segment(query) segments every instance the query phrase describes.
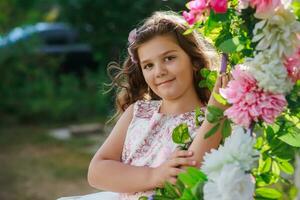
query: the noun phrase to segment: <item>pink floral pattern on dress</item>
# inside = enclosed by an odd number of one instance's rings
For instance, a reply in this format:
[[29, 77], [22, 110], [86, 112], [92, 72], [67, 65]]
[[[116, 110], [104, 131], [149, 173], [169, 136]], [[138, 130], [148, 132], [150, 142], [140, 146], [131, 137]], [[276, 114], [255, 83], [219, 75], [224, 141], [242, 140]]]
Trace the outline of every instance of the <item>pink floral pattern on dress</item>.
[[[192, 137], [194, 138], [196, 133], [195, 112], [193, 111], [177, 115], [171, 115], [160, 113], [159, 112], [161, 101], [147, 101], [139, 100], [134, 105], [134, 111], [133, 118], [128, 128], [122, 154], [122, 163], [138, 166], [143, 166], [156, 167], [168, 159], [177, 146], [176, 144], [172, 142], [172, 130], [178, 125], [182, 123], [187, 123]], [[144, 191], [146, 192], [128, 193], [120, 193], [120, 200], [137, 200], [141, 196], [151, 196], [155, 191]]]

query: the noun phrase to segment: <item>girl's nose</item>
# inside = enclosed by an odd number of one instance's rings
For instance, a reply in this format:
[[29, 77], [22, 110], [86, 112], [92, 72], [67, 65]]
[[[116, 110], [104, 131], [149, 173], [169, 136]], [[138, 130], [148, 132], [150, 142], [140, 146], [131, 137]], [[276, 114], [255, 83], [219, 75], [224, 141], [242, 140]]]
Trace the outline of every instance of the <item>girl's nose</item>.
[[159, 64], [156, 66], [155, 73], [156, 78], [157, 77], [161, 77], [167, 74], [167, 70], [165, 66], [163, 64]]

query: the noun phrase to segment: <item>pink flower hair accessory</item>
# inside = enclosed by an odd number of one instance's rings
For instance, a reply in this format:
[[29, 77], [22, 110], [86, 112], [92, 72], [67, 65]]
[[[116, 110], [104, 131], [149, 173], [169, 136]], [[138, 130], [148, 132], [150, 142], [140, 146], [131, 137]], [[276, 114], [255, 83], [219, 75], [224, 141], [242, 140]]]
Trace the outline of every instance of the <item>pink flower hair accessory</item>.
[[135, 28], [131, 31], [130, 32], [128, 38], [129, 45], [128, 49], [128, 53], [132, 62], [135, 64], [139, 63], [137, 62], [139, 61], [135, 58], [133, 50], [132, 51], [131, 46], [135, 43], [137, 36], [137, 29]]
[[137, 30], [135, 27], [134, 29], [130, 31], [128, 38], [129, 45], [131, 45], [136, 41], [137, 35]]

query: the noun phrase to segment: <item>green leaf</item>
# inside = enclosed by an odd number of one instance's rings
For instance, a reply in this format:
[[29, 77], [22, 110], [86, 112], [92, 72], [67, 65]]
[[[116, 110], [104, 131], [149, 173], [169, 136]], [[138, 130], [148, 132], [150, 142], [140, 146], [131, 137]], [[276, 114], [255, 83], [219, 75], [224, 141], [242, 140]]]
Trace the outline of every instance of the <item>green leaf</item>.
[[177, 179], [176, 184], [176, 186], [180, 194], [182, 194], [185, 188], [185, 186], [183, 182], [179, 179]]
[[272, 159], [269, 157], [268, 156], [265, 160], [261, 159], [259, 161], [259, 167], [258, 169], [260, 173], [264, 173], [269, 171], [271, 169], [272, 163]]
[[213, 85], [216, 81], [217, 77], [217, 72], [215, 71], [210, 71], [209, 75], [207, 76], [207, 80], [209, 83], [213, 83]]
[[277, 176], [279, 177], [280, 173], [280, 169], [276, 161], [274, 159], [272, 162], [272, 173]]
[[208, 110], [210, 114], [211, 112], [214, 116], [218, 117], [222, 117], [224, 112], [225, 111], [215, 106], [211, 105], [210, 104], [207, 108], [207, 110]]
[[[264, 186], [272, 184], [277, 182], [278, 178], [277, 176], [275, 177], [269, 170], [268, 172], [260, 174], [257, 178], [256, 176], [257, 181], [257, 185], [260, 186]], [[263, 182], [258, 183], [259, 177], [262, 179], [260, 180], [264, 182], [262, 183]]]
[[198, 181], [189, 175], [190, 174], [185, 173], [181, 173], [178, 175], [178, 179], [179, 179], [183, 182], [186, 187], [193, 187], [197, 182]]
[[216, 100], [218, 102], [223, 105], [227, 105], [228, 104], [225, 98], [224, 99], [221, 95], [214, 92], [213, 91], [213, 96]]
[[277, 199], [281, 197], [283, 195], [280, 192], [275, 189], [271, 188], [257, 188], [256, 191], [256, 195], [260, 197], [270, 198], [273, 199]]
[[185, 189], [182, 195], [178, 200], [197, 200], [197, 199], [192, 193], [190, 189]]
[[223, 110], [215, 106], [209, 105], [207, 108], [208, 112], [206, 118], [207, 116], [207, 120], [211, 123], [215, 123], [220, 120], [220, 118], [224, 116], [223, 114], [224, 112]]
[[278, 164], [279, 166], [282, 171], [288, 174], [292, 174], [294, 173], [294, 169], [293, 165], [291, 165], [288, 161], [284, 161], [282, 162], [278, 162]]
[[293, 10], [295, 14], [298, 18], [299, 20], [300, 16], [300, 2], [298, 1], [293, 1], [292, 5], [293, 9]]
[[148, 197], [144, 196], [141, 196], [141, 198], [140, 196], [138, 200], [148, 200]]
[[198, 169], [194, 167], [188, 167], [187, 169], [187, 173], [192, 177], [196, 179], [197, 181], [201, 180], [199, 181], [207, 181], [207, 177], [203, 172]]
[[200, 71], [200, 73], [203, 78], [207, 78], [210, 73], [210, 70], [206, 69], [207, 68], [202, 68]]
[[156, 200], [175, 200], [172, 198], [159, 195], [153, 195], [153, 199]]
[[223, 53], [232, 53], [236, 52], [238, 47], [240, 43], [239, 39], [236, 35], [236, 37], [229, 39], [220, 44], [218, 47]]
[[262, 137], [258, 137], [256, 141], [255, 148], [257, 149], [261, 149], [264, 143], [264, 142]]
[[190, 28], [186, 30], [183, 34], [183, 35], [187, 35], [193, 32], [194, 29]]
[[215, 123], [219, 121], [219, 118], [211, 113], [207, 113], [206, 116], [207, 121], [211, 123]]
[[200, 181], [191, 189], [193, 196], [200, 198], [199, 200], [200, 200], [204, 199], [202, 198], [204, 195], [203, 189], [205, 184], [205, 182]]
[[273, 130], [269, 125], [265, 130], [266, 138], [269, 144], [270, 143], [271, 143], [272, 140], [274, 136], [274, 131]]
[[288, 144], [294, 147], [300, 147], [300, 133], [292, 134], [293, 133], [290, 133], [283, 135], [279, 137], [279, 139]]
[[190, 142], [191, 142], [191, 138], [188, 130], [188, 125], [185, 123], [178, 125], [173, 131], [172, 136], [173, 142], [175, 142], [177, 144], [184, 144]]
[[195, 122], [197, 127], [201, 125], [202, 121], [199, 121], [199, 117], [202, 117], [200, 116], [204, 117], [205, 115], [205, 113], [199, 108], [201, 107], [196, 107], [195, 112]]
[[178, 178], [176, 182], [176, 187], [178, 190], [180, 194], [182, 194], [185, 188], [185, 186], [183, 182]]
[[176, 190], [176, 189], [173, 185], [168, 182], [165, 182], [164, 188], [165, 192], [165, 195], [172, 198], [176, 198], [180, 196], [179, 195]]
[[211, 136], [216, 133], [219, 128], [220, 124], [221, 123], [218, 123], [210, 129], [205, 135], [204, 137], [205, 139]]
[[231, 128], [230, 120], [226, 118], [223, 124], [222, 130], [221, 132], [224, 139], [228, 137], [231, 133], [232, 129]]
[[198, 85], [198, 87], [203, 88], [209, 87], [208, 86], [206, 80], [201, 80]]

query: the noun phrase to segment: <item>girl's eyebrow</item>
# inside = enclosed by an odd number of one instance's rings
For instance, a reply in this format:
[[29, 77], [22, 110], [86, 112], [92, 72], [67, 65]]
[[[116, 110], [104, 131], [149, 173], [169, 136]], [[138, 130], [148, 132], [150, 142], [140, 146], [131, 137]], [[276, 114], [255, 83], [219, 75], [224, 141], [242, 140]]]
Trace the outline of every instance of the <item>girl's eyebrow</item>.
[[[172, 49], [174, 50], [169, 50], [162, 53], [158, 55], [160, 57], [165, 55], [171, 52], [175, 52], [178, 50]], [[141, 64], [143, 64], [150, 61], [150, 59], [149, 59], [142, 61]]]

